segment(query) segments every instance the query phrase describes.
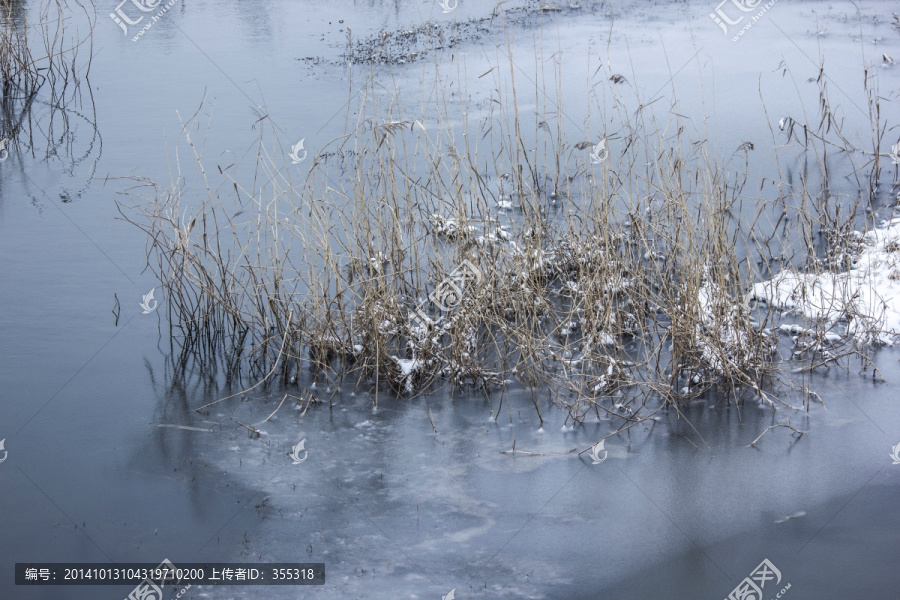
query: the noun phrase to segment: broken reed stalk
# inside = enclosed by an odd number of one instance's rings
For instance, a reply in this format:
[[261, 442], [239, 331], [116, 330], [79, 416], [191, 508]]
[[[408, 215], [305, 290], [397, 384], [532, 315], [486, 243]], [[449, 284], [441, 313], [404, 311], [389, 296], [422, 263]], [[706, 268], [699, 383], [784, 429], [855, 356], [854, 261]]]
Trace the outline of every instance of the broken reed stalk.
[[768, 427], [754, 440], [749, 444], [749, 447], [755, 447], [756, 443], [759, 442], [762, 437], [771, 430], [777, 428], [782, 427], [787, 428], [798, 434], [802, 436], [808, 432], [798, 430], [792, 426], [788, 423], [789, 424], [778, 424], [772, 425]]

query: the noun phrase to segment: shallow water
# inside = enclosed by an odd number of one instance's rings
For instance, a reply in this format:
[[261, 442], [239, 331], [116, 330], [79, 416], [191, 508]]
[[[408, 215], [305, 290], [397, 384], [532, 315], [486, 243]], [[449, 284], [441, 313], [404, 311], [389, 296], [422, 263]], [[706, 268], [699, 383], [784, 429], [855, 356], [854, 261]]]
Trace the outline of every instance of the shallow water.
[[[301, 417], [289, 401], [266, 423], [284, 393], [278, 388], [223, 402], [198, 415], [192, 410], [228, 393], [216, 385], [175, 381], [164, 365], [169, 346], [160, 312], [144, 315], [137, 303], [157, 282], [143, 270], [145, 241], [133, 227], [115, 219], [119, 185], [102, 179], [136, 173], [165, 182], [186, 157], [173, 151], [181, 117], [191, 116], [204, 97], [205, 155], [225, 165], [244, 155], [256, 139], [254, 106], [264, 105], [287, 146], [304, 137], [312, 154], [343, 132], [350, 74], [341, 64], [348, 27], [356, 40], [415, 26], [426, 20], [486, 19], [491, 9], [465, 1], [448, 17], [432, 2], [317, 2], [197, 3], [181, 0], [135, 44], [105, 16], [114, 6], [99, 5], [89, 95], [70, 119], [70, 148], [49, 153], [38, 135], [31, 151], [14, 150], [0, 166], [0, 383], [0, 436], [9, 455], [0, 465], [0, 598], [124, 598], [128, 588], [15, 588], [12, 563], [32, 561], [161, 562], [252, 560], [325, 562], [328, 583], [323, 588], [191, 588], [186, 598], [437, 598], [456, 588], [456, 597], [611, 598], [723, 598], [766, 557], [792, 586], [785, 598], [893, 598], [899, 589], [896, 502], [900, 476], [887, 454], [900, 440], [896, 350], [876, 354], [886, 383], [874, 383], [853, 369], [816, 376], [807, 382], [827, 404], [796, 411], [692, 403], [682, 413], [661, 412], [658, 422], [606, 440], [607, 460], [594, 466], [583, 451], [613, 429], [605, 420], [563, 431], [563, 416], [542, 397], [543, 432], [528, 394], [514, 387], [491, 398], [465, 392], [399, 400], [370, 388], [345, 389]], [[849, 130], [862, 140], [869, 132], [860, 82], [863, 63], [875, 65], [887, 117], [895, 116], [900, 70], [877, 67], [883, 52], [900, 59], [900, 37], [889, 29], [890, 2], [860, 2], [861, 20], [850, 2], [780, 2], [736, 44], [711, 22], [707, 3], [584, 3], [580, 12], [522, 13], [510, 47], [499, 25], [477, 20], [462, 41], [439, 56], [376, 68], [377, 79], [414, 106], [437, 64], [465, 65], [466, 96], [482, 117], [497, 81], [479, 76], [512, 51], [523, 114], [552, 105], [535, 87], [535, 46], [546, 60], [560, 50], [567, 128], [584, 128], [593, 74], [601, 61], [639, 87], [644, 101], [674, 87], [681, 108], [724, 156], [748, 139], [757, 143], [750, 172], [774, 178], [779, 163], [765, 149], [780, 116], [802, 114], [798, 92], [817, 72], [815, 56], [824, 56], [834, 95], [841, 96]], [[788, 421], [808, 434], [798, 438], [782, 427], [768, 432], [755, 449], [746, 446], [769, 425]], [[308, 460], [293, 466], [287, 453], [305, 437]], [[781, 167], [797, 178], [807, 167], [797, 159]], [[817, 97], [813, 86], [801, 102], [814, 115]], [[266, 434], [253, 440], [237, 422], [260, 427]], [[34, 121], [46, 124], [51, 111], [37, 103]], [[123, 306], [117, 326], [111, 312], [114, 292]], [[187, 425], [209, 431], [157, 427], [159, 423]], [[798, 83], [778, 70], [784, 59]], [[354, 79], [358, 87], [368, 67], [358, 66]], [[325, 381], [314, 392], [327, 400]], [[852, 181], [838, 193], [855, 194]]]

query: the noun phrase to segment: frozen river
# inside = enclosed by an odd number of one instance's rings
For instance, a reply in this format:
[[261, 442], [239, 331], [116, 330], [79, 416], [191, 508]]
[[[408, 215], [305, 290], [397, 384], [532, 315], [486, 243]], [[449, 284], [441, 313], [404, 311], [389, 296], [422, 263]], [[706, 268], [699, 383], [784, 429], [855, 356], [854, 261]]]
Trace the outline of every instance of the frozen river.
[[[467, 100], [478, 116], [490, 110], [495, 81], [485, 74], [500, 64], [517, 78], [520, 111], [531, 114], [548, 108], [544, 90], [559, 88], [568, 127], [585, 122], [588, 104], [617, 101], [592, 92], [596, 68], [622, 74], [635, 97], [620, 98], [621, 105], [675, 95], [681, 109], [725, 158], [747, 140], [756, 145], [749, 168], [759, 179], [807, 178], [815, 165], [775, 159], [779, 118], [815, 113], [820, 59], [854, 142], [870, 136], [863, 70], [876, 74], [888, 145], [896, 142], [900, 76], [900, 32], [890, 27], [895, 2], [776, 2], [734, 42], [744, 23], [718, 26], [713, 2], [589, 2], [542, 11], [539, 3], [423, 2], [419, 0], [206, 2], [178, 0], [136, 40], [139, 25], [121, 26], [108, 16], [116, 5], [97, 3], [90, 72], [64, 126], [53, 106], [36, 101], [31, 109], [32, 135], [11, 148], [0, 164], [0, 425], [0, 599], [111, 600], [126, 598], [129, 587], [15, 587], [12, 565], [25, 562], [324, 562], [327, 583], [320, 587], [192, 587], [181, 598], [443, 598], [580, 598], [722, 600], [767, 559], [779, 571], [758, 599], [801, 599], [898, 597], [900, 466], [888, 456], [900, 440], [900, 370], [896, 348], [872, 351], [884, 382], [853, 366], [808, 374], [802, 382], [822, 399], [803, 410], [693, 401], [607, 440], [599, 462], [581, 453], [619, 426], [593, 417], [572, 429], [563, 411], [541, 396], [542, 428], [528, 392], [513, 382], [487, 399], [482, 391], [442, 389], [424, 398], [396, 398], [385, 390], [301, 373], [297, 385], [324, 400], [304, 411], [290, 400], [271, 416], [290, 387], [262, 387], [196, 412], [197, 408], [233, 393], [217, 375], [172, 369], [164, 295], [146, 265], [147, 239], [118, 216], [122, 175], [140, 175], [168, 185], [187, 159], [180, 123], [200, 109], [204, 155], [224, 167], [250, 153], [263, 112], [289, 151], [301, 138], [311, 158], [342, 134], [369, 77], [373, 92], [414, 104], [435, 92], [426, 83], [445, 70], [464, 83], [447, 101]], [[427, 23], [445, 28], [446, 45], [425, 51], [423, 38], [402, 35]], [[883, 184], [869, 212], [889, 219], [895, 200]], [[154, 287], [159, 308], [146, 314], [139, 303]], [[861, 182], [843, 179], [839, 193], [856, 196]], [[555, 81], [535, 65], [559, 59]], [[741, 14], [730, 1], [717, 6], [731, 21]], [[289, 455], [302, 439], [306, 458], [296, 465]], [[37, 2], [12, 3], [37, 19]], [[183, 184], [199, 195], [205, 182], [190, 178]], [[770, 425], [789, 424], [805, 435], [780, 426], [749, 446]], [[889, 162], [882, 173], [887, 185], [896, 174]], [[463, 134], [464, 123], [438, 124]]]

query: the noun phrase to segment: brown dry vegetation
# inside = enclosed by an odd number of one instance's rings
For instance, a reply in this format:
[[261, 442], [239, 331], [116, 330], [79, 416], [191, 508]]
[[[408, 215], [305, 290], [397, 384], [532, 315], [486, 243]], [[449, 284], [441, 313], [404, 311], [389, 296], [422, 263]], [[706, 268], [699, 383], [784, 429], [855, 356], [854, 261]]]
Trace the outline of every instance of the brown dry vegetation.
[[[748, 186], [749, 141], [724, 160], [711, 151], [707, 133], [679, 114], [677, 98], [652, 108], [627, 109], [610, 80], [614, 107], [599, 112], [607, 131], [568, 139], [561, 110], [543, 118], [519, 114], [516, 88], [500, 86], [478, 122], [468, 122], [472, 109], [442, 100], [414, 110], [402, 107], [396, 94], [385, 101], [371, 79], [343, 136], [326, 144], [299, 169], [288, 163], [283, 144], [262, 119], [254, 164], [213, 164], [202, 157], [204, 131], [195, 116], [181, 123], [189, 160], [178, 154], [175, 182], [167, 188], [146, 180], [131, 180], [121, 215], [147, 234], [149, 265], [165, 287], [173, 351], [181, 365], [198, 364], [221, 373], [233, 385], [279, 379], [290, 385], [305, 367], [332, 378], [389, 385], [399, 396], [425, 392], [443, 380], [483, 388], [505, 387], [514, 380], [535, 394], [549, 386], [574, 420], [605, 410], [632, 423], [646, 417], [650, 398], [673, 404], [715, 391], [718, 399], [754, 397], [775, 407], [792, 370], [803, 372], [853, 356], [866, 360], [864, 347], [832, 340], [813, 324], [802, 352], [786, 353], [799, 363], [786, 368], [785, 339], [773, 311], [745, 299], [749, 288], [784, 263], [812, 270], [842, 269], [853, 252], [857, 208], [869, 182], [861, 181], [859, 198], [847, 200], [827, 195], [827, 182], [762, 181], [769, 198]], [[826, 146], [845, 145], [821, 75], [818, 127], [791, 120], [771, 137], [790, 151], [822, 157]], [[452, 291], [452, 282], [459, 284], [448, 311], [442, 312], [427, 295]], [[596, 137], [608, 139], [609, 157], [598, 165], [590, 161]], [[476, 282], [450, 276], [466, 260], [480, 272]], [[460, 119], [465, 138], [435, 125]], [[875, 155], [884, 129], [873, 109]], [[414, 317], [417, 306], [436, 324]], [[834, 360], [820, 360], [824, 345]]]

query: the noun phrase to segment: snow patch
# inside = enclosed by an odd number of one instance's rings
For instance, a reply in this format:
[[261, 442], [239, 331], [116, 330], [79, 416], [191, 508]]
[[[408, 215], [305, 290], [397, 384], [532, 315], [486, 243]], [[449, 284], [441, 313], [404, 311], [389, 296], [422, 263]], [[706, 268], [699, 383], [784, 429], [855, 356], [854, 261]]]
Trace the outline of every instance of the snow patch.
[[844, 273], [802, 273], [790, 270], [783, 271], [771, 279], [754, 285], [748, 299], [767, 303], [776, 308], [800, 314], [810, 320], [828, 325], [829, 330], [840, 324], [846, 334], [866, 343], [885, 345], [893, 345], [900, 336], [900, 219], [896, 219], [885, 228], [876, 229], [861, 235], [862, 247], [850, 270]]

